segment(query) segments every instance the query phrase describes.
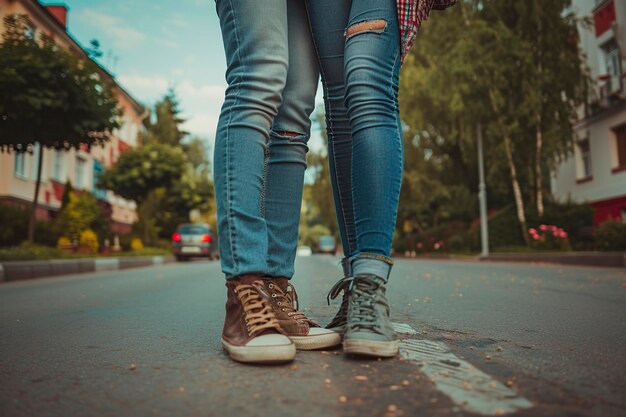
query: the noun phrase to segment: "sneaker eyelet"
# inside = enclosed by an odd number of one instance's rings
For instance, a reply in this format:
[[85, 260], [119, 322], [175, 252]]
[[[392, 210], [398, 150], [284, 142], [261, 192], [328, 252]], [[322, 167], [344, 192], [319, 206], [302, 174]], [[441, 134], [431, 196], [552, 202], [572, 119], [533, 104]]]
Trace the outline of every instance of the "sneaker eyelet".
[[276, 298], [277, 295], [274, 293], [272, 293], [272, 298]]
[[272, 283], [271, 282], [268, 286], [269, 289], [273, 289], [273, 287], [274, 287]]
[[280, 306], [282, 306], [282, 303], [280, 302], [276, 303]]

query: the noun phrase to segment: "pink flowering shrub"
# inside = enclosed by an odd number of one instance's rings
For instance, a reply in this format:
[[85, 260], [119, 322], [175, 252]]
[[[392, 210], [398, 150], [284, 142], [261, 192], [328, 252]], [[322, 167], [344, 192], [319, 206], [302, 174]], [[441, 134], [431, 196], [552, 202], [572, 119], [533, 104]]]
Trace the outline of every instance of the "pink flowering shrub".
[[530, 240], [530, 246], [537, 249], [546, 250], [563, 250], [561, 251], [571, 250], [571, 245], [566, 231], [554, 225], [548, 225], [542, 224], [537, 228], [532, 228], [528, 229]]

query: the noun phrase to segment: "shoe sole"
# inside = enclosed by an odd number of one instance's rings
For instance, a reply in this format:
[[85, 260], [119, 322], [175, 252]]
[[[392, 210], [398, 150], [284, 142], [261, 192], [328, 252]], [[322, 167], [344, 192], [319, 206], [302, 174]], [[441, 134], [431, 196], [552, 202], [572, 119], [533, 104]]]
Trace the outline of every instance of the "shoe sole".
[[286, 363], [294, 360], [296, 352], [296, 346], [292, 343], [288, 345], [258, 346], [237, 346], [229, 343], [223, 339], [221, 341], [224, 349], [229, 354], [230, 358], [238, 362], [247, 363], [274, 364]]
[[385, 342], [377, 341], [344, 339], [343, 346], [344, 353], [356, 355], [379, 357], [389, 357], [387, 358], [395, 357], [399, 351], [399, 346], [398, 341], [391, 341]]
[[298, 350], [313, 350], [326, 348], [336, 346], [341, 344], [341, 335], [337, 333], [327, 333], [329, 334], [324, 334], [309, 336], [288, 336], [293, 342]]

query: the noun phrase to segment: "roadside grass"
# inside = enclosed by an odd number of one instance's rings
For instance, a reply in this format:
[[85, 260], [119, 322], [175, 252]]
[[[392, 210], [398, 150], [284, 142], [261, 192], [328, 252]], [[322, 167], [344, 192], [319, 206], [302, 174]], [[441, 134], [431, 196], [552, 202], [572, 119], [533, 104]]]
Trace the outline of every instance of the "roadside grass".
[[0, 248], [0, 261], [18, 261], [39, 260], [62, 259], [102, 258], [121, 257], [146, 256], [164, 256], [172, 254], [169, 250], [162, 248], [156, 248], [148, 247], [138, 250], [123, 252], [111, 252], [109, 255], [85, 253], [68, 253], [57, 248], [25, 242], [18, 246], [6, 247]]

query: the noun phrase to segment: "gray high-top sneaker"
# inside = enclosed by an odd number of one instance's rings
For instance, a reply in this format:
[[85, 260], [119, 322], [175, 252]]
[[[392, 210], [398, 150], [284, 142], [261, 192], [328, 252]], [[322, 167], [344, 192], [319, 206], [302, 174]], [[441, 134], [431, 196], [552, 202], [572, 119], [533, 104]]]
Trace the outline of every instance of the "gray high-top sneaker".
[[392, 324], [389, 318], [390, 310], [385, 293], [385, 281], [381, 278], [374, 275], [363, 275], [354, 276], [349, 295], [349, 302], [347, 314], [347, 327], [345, 332], [343, 345], [345, 353], [378, 357], [393, 357], [397, 355], [399, 348]]
[[337, 298], [340, 293], [343, 292], [342, 301], [340, 308], [333, 319], [326, 327], [326, 328], [334, 331], [343, 336], [347, 327], [347, 316], [349, 301], [349, 292], [350, 286], [353, 280], [353, 277], [347, 276], [337, 282], [330, 291], [327, 297], [327, 301], [329, 305], [331, 300]]

